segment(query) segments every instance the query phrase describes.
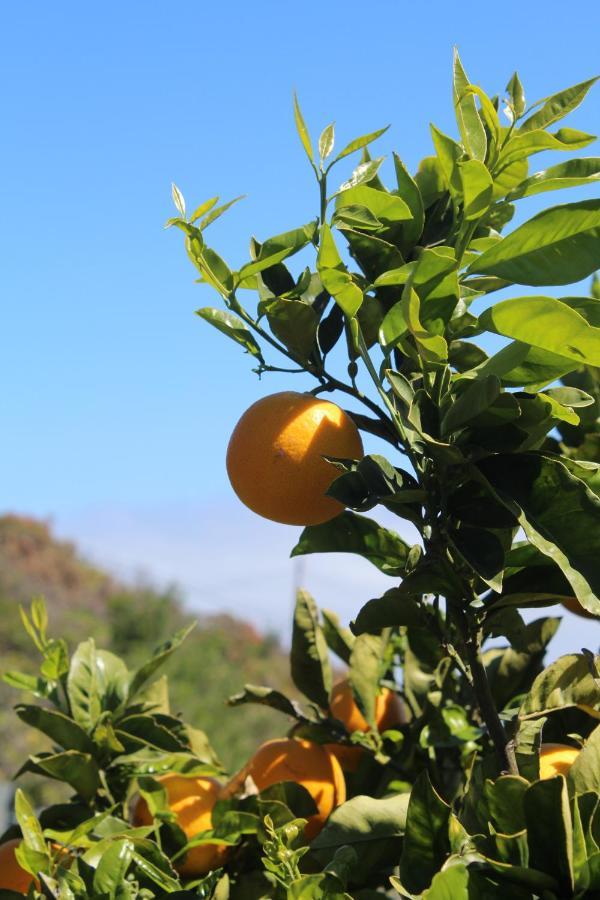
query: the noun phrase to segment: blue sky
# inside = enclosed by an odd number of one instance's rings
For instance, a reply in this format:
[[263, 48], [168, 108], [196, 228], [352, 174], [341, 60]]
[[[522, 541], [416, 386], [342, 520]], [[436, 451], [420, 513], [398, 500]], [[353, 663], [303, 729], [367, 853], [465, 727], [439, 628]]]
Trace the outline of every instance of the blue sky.
[[[316, 190], [293, 127], [291, 95], [296, 88], [313, 134], [335, 118], [339, 143], [392, 122], [378, 152], [398, 151], [411, 169], [430, 149], [428, 122], [454, 132], [450, 92], [451, 51], [456, 43], [471, 79], [493, 92], [502, 90], [515, 67], [519, 69], [529, 100], [595, 75], [600, 10], [589, 0], [558, 16], [550, 3], [508, 1], [493, 7], [471, 2], [418, 5], [382, 0], [292, 4], [230, 2], [47, 4], [36, 0], [26, 5], [4, 4], [0, 16], [4, 138], [0, 150], [3, 177], [2, 256], [2, 508], [54, 518], [59, 531], [80, 539], [90, 554], [128, 571], [144, 570], [162, 579], [180, 580], [199, 607], [227, 606], [256, 616], [257, 598], [243, 593], [230, 574], [233, 541], [239, 565], [262, 559], [262, 608], [276, 626], [282, 621], [274, 588], [263, 588], [269, 572], [282, 565], [281, 591], [293, 576], [286, 557], [296, 533], [252, 518], [231, 497], [224, 469], [225, 444], [238, 415], [258, 396], [291, 384], [276, 377], [258, 383], [247, 358], [192, 314], [197, 307], [216, 303], [208, 287], [196, 285], [178, 234], [164, 231], [163, 223], [172, 212], [169, 183], [176, 181], [192, 207], [210, 195], [249, 197], [213, 227], [211, 240], [234, 267], [246, 260], [249, 234], [265, 237], [309, 221], [316, 213]], [[600, 126], [600, 93], [598, 88], [568, 124], [592, 131]], [[359, 562], [348, 584], [377, 588], [381, 581]], [[319, 586], [331, 576], [333, 561], [305, 564]], [[332, 582], [326, 592], [334, 601], [339, 593]]]

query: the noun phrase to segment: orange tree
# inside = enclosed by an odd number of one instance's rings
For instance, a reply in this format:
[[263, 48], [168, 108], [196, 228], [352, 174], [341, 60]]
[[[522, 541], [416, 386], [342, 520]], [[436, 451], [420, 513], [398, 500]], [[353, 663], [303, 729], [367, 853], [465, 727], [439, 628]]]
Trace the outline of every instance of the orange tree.
[[[600, 658], [585, 648], [544, 665], [545, 651], [561, 620], [548, 616], [524, 622], [520, 609], [561, 604], [592, 618], [600, 615], [600, 286], [594, 277], [590, 292], [560, 289], [587, 279], [600, 267], [600, 200], [590, 199], [547, 208], [504, 235], [520, 199], [566, 187], [591, 185], [600, 177], [600, 158], [577, 156], [530, 175], [530, 160], [537, 152], [586, 148], [594, 136], [556, 124], [581, 103], [594, 80], [578, 84], [529, 106], [517, 74], [510, 79], [503, 104], [469, 81], [456, 54], [452, 81], [459, 140], [432, 128], [434, 155], [425, 158], [413, 176], [394, 154], [395, 188], [385, 187], [381, 158], [372, 159], [367, 149], [383, 131], [359, 137], [335, 154], [333, 125], [324, 129], [315, 151], [297, 103], [296, 125], [318, 185], [318, 217], [309, 224], [251, 245], [250, 260], [236, 272], [205, 242], [205, 228], [230, 206], [211, 198], [188, 217], [180, 190], [172, 190], [188, 253], [203, 280], [220, 294], [224, 307], [200, 309], [198, 314], [250, 353], [259, 376], [274, 371], [306, 372], [316, 380], [311, 393], [267, 397], [241, 419], [228, 453], [229, 476], [242, 499], [265, 516], [306, 525], [292, 554], [344, 552], [360, 554], [392, 579], [389, 591], [363, 605], [348, 628], [301, 590], [297, 596], [290, 659], [292, 677], [303, 699], [289, 698], [274, 685], [247, 685], [229, 703], [268, 705], [288, 718], [288, 734], [259, 748], [238, 775], [225, 775], [206, 738], [169, 713], [165, 688], [154, 672], [176, 645], [162, 649], [136, 674], [88, 641], [70, 657], [63, 642], [49, 640], [40, 604], [25, 621], [43, 657], [39, 680], [8, 674], [9, 683], [40, 696], [40, 703], [17, 706], [19, 716], [48, 735], [58, 747], [25, 762], [24, 769], [67, 782], [73, 793], [69, 801], [36, 816], [21, 793], [17, 798], [18, 825], [5, 835], [15, 860], [31, 877], [30, 896], [85, 897], [342, 898], [366, 900], [389, 897], [467, 900], [600, 897]], [[420, 535], [414, 546], [363, 513], [379, 506], [409, 522]], [[389, 453], [363, 455], [357, 429], [388, 443]], [[284, 262], [300, 251], [314, 251], [314, 264], [295, 272]], [[337, 167], [357, 151], [363, 158], [338, 188]], [[341, 685], [335, 683], [330, 650], [347, 669]], [[341, 342], [348, 352], [345, 372], [333, 371]], [[345, 414], [321, 395], [352, 402]], [[256, 307], [244, 300], [248, 291], [258, 292]]]

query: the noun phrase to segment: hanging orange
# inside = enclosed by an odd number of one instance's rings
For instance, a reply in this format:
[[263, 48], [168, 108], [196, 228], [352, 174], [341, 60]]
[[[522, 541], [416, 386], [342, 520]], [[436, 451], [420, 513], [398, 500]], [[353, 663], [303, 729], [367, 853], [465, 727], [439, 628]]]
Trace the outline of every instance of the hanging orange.
[[[368, 732], [369, 726], [355, 701], [349, 680], [346, 678], [339, 681], [333, 686], [330, 697], [329, 709], [332, 717], [342, 722], [349, 733], [356, 731]], [[375, 718], [378, 730], [381, 732], [392, 727], [406, 722], [406, 714], [404, 706], [398, 695], [384, 687], [376, 696]], [[356, 771], [364, 752], [361, 748], [340, 744], [326, 744], [327, 748], [335, 755], [344, 770], [350, 772]]]
[[323, 456], [355, 459], [362, 458], [364, 451], [359, 431], [348, 415], [335, 404], [308, 394], [287, 391], [266, 396], [252, 405], [242, 416], [232, 433], [227, 452], [227, 471], [232, 485], [240, 500], [253, 511], [268, 519], [289, 525], [314, 525], [330, 520], [343, 511], [343, 505], [324, 494], [340, 472], [325, 460]]

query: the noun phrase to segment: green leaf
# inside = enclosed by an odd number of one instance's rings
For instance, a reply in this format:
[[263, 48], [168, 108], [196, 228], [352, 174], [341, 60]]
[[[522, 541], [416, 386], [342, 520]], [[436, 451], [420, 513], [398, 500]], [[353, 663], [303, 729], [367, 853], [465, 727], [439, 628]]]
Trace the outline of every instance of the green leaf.
[[357, 636], [366, 633], [378, 633], [383, 629], [388, 627], [409, 626], [423, 626], [426, 622], [426, 618], [417, 600], [422, 594], [434, 591], [434, 586], [427, 577], [420, 576], [413, 577], [415, 573], [411, 573], [403, 581], [400, 587], [388, 590], [380, 597], [368, 601], [359, 612], [353, 625], [353, 631]]
[[548, 168], [535, 174], [521, 182], [517, 187], [508, 194], [507, 200], [511, 201], [517, 199], [549, 191], [579, 186], [591, 185], [600, 180], [600, 157], [586, 157], [573, 159], [568, 161]]
[[326, 160], [333, 150], [335, 137], [335, 130], [334, 123], [331, 123], [323, 130], [320, 136], [318, 145], [321, 162]]
[[458, 173], [458, 162], [463, 158], [463, 152], [461, 147], [451, 138], [442, 132], [433, 125], [431, 125], [431, 130], [434, 146], [436, 150], [438, 162], [446, 184], [452, 194], [456, 195], [460, 195], [461, 189], [460, 179]]
[[493, 193], [493, 182], [492, 177], [484, 164], [475, 158], [458, 164], [458, 169], [463, 195], [463, 213], [465, 221], [470, 221], [480, 218], [491, 205]]
[[349, 665], [351, 652], [355, 641], [355, 637], [349, 629], [342, 626], [336, 613], [330, 610], [323, 609], [321, 612], [322, 618], [322, 630], [329, 648], [341, 659]]
[[403, 243], [409, 247], [414, 245], [420, 238], [424, 223], [424, 206], [420, 190], [415, 181], [411, 176], [398, 155], [394, 152], [393, 156], [399, 195], [406, 203], [412, 216], [403, 226]]
[[568, 783], [576, 794], [583, 794], [588, 791], [592, 791], [596, 794], [600, 793], [600, 724], [592, 732], [586, 740], [584, 745], [567, 773], [567, 779]]
[[514, 834], [525, 829], [524, 796], [528, 786], [527, 780], [520, 776], [504, 775], [494, 781], [486, 780], [484, 787], [484, 792], [491, 820], [494, 828], [504, 834]]
[[596, 139], [595, 135], [568, 128], [563, 128], [554, 133], [539, 131], [513, 135], [507, 142], [502, 151], [500, 158], [500, 167], [496, 172], [496, 177], [506, 172], [508, 168], [532, 155], [545, 151], [554, 151], [563, 152], [581, 149], [593, 143]]
[[487, 148], [487, 140], [484, 126], [478, 112], [473, 94], [469, 90], [470, 82], [462, 66], [458, 52], [455, 47], [453, 63], [453, 95], [455, 112], [462, 142], [467, 152], [472, 159], [481, 161], [485, 160]]
[[355, 168], [349, 179], [342, 184], [338, 190], [338, 194], [349, 190], [372, 181], [376, 176], [385, 158], [381, 157], [376, 159], [362, 162]]
[[293, 718], [301, 718], [302, 714], [298, 705], [280, 692], [269, 687], [256, 686], [251, 684], [246, 684], [242, 692], [232, 696], [227, 701], [229, 706], [239, 706], [249, 703], [267, 706]]
[[423, 894], [423, 900], [468, 900], [472, 896], [469, 890], [469, 874], [465, 865], [460, 862], [436, 874], [433, 879], [430, 887]]
[[589, 325], [581, 314], [558, 299], [552, 297], [535, 296], [516, 298], [502, 301], [484, 312], [479, 318], [479, 323], [482, 328], [539, 348], [561, 357], [573, 360], [579, 364], [600, 365], [600, 329]]
[[335, 158], [330, 165], [329, 168], [338, 161], [354, 152], [367, 146], [381, 136], [388, 130], [390, 126], [387, 126], [383, 128], [356, 138], [347, 145], [344, 148]]
[[[540, 716], [552, 710], [581, 705], [593, 707], [600, 701], [600, 689], [596, 683], [594, 674], [590, 666], [590, 659], [584, 654], [568, 654], [556, 660], [535, 678], [519, 709], [519, 719], [525, 719]], [[596, 656], [593, 666], [598, 667], [600, 658]]]
[[208, 322], [224, 334], [239, 344], [249, 353], [258, 358], [262, 356], [260, 348], [252, 334], [243, 321], [231, 312], [208, 307], [197, 309], [196, 315]]
[[435, 791], [426, 772], [422, 772], [417, 777], [412, 790], [408, 807], [406, 828], [400, 865], [400, 874], [402, 882], [413, 893], [421, 892], [430, 885], [432, 879], [441, 867], [450, 851], [448, 829], [451, 809]]
[[103, 854], [94, 875], [93, 886], [98, 895], [114, 900], [123, 896], [122, 892], [125, 879], [133, 858], [134, 846], [133, 842], [128, 840], [119, 840], [112, 843]]
[[517, 72], [515, 71], [506, 87], [516, 118], [520, 118], [523, 114], [526, 107], [525, 94], [524, 89]]
[[496, 275], [517, 283], [534, 285], [555, 284], [566, 284], [581, 280], [596, 270], [600, 265], [600, 200], [596, 199], [558, 206], [542, 211], [483, 254], [471, 264], [467, 272]]
[[294, 116], [296, 128], [302, 144], [309, 159], [314, 166], [314, 157], [309, 133], [302, 114], [297, 96], [294, 92]]
[[33, 851], [47, 856], [48, 852], [48, 847], [39, 822], [32, 807], [23, 791], [19, 787], [15, 794], [15, 813], [17, 821], [22, 832], [24, 842]]
[[315, 347], [317, 330], [319, 322], [317, 314], [311, 305], [302, 301], [273, 298], [261, 302], [260, 311], [266, 313], [270, 328], [274, 335], [298, 358], [307, 361]]
[[331, 295], [349, 319], [355, 316], [363, 301], [363, 292], [353, 281], [344, 264], [338, 251], [329, 226], [325, 224], [322, 228], [317, 263], [317, 267], [323, 286]]
[[446, 341], [441, 335], [432, 334], [425, 329], [420, 320], [421, 304], [419, 295], [409, 282], [404, 289], [402, 299], [402, 309], [404, 317], [419, 349], [419, 353], [425, 361], [434, 363], [447, 361], [448, 349]]
[[205, 204], [196, 211], [190, 222], [195, 221], [202, 213], [206, 211], [205, 206], [211, 211], [201, 220], [199, 227], [200, 231], [202, 231], [219, 218], [230, 208], [241, 200], [245, 199], [245, 195], [240, 195], [212, 210], [213, 202], [208, 200], [209, 205]]
[[387, 644], [387, 638], [380, 635], [363, 633], [358, 636], [353, 645], [350, 658], [349, 679], [355, 700], [367, 722], [372, 728], [376, 728], [376, 700], [379, 689], [380, 680], [384, 674], [384, 657]]
[[302, 227], [288, 231], [270, 238], [262, 243], [256, 259], [242, 267], [238, 273], [240, 280], [246, 279], [250, 276], [270, 268], [296, 253], [314, 240], [316, 235], [317, 225], [316, 221], [307, 224]]
[[503, 501], [515, 513], [529, 541], [559, 566], [568, 580], [581, 604], [594, 615], [600, 615], [600, 571], [597, 564], [600, 554], [600, 499], [579, 479], [573, 476], [562, 462], [532, 453], [499, 454], [479, 462], [479, 468]]
[[330, 521], [321, 525], [309, 526], [304, 529], [297, 544], [292, 551], [291, 557], [321, 552], [337, 552], [354, 553], [362, 556], [384, 573], [394, 577], [403, 574], [410, 549], [408, 545], [398, 534], [379, 525], [371, 519], [352, 512], [346, 511]]
[[424, 208], [428, 209], [444, 195], [446, 188], [444, 173], [439, 159], [435, 156], [429, 156], [420, 161], [418, 170], [415, 174], [414, 179], [422, 196]]
[[97, 764], [91, 756], [74, 750], [69, 750], [61, 753], [32, 756], [21, 771], [32, 771], [69, 784], [85, 801], [90, 801], [100, 788], [100, 778]]
[[336, 210], [338, 214], [349, 207], [360, 206], [368, 210], [370, 214], [383, 224], [389, 227], [401, 222], [410, 221], [412, 213], [407, 203], [401, 196], [379, 189], [367, 184], [359, 184], [353, 187], [349, 187], [337, 195], [336, 202]]
[[545, 128], [559, 120], [578, 107], [590, 89], [599, 78], [595, 77], [552, 95], [542, 101], [538, 101], [535, 105], [544, 104], [521, 125], [519, 132], [522, 133]]
[[172, 183], [172, 198], [175, 205], [182, 218], [185, 218], [186, 212], [185, 201], [183, 196], [181, 192], [175, 183]]
[[291, 655], [290, 653], [291, 676], [297, 688], [310, 700], [322, 708], [328, 708], [329, 696], [332, 686], [332, 675], [327, 646], [319, 621], [319, 614], [314, 599], [305, 590], [298, 590], [294, 614]]
[[405, 832], [409, 794], [400, 794], [380, 799], [361, 795], [354, 797], [333, 811], [324, 827], [311, 844], [311, 852], [318, 854], [319, 860], [325, 861], [330, 859], [333, 852], [344, 846], [355, 847], [363, 864], [372, 854], [378, 844], [390, 846], [392, 853], [398, 853], [400, 840]]
[[401, 301], [397, 301], [386, 314], [379, 329], [379, 341], [386, 353], [395, 347], [408, 330], [408, 325], [404, 313], [404, 303]]
[[441, 430], [442, 436], [451, 433], [464, 425], [477, 415], [487, 409], [500, 396], [501, 386], [499, 378], [495, 375], [488, 375], [471, 382], [465, 389], [452, 403], [443, 416], [441, 424]]
[[215, 196], [200, 204], [193, 212], [189, 220], [190, 225], [194, 223], [211, 210], [212, 210], [218, 201], [219, 197]]
[[84, 729], [69, 717], [56, 710], [46, 709], [40, 706], [19, 704], [15, 707], [15, 711], [22, 721], [46, 735], [56, 744], [66, 749], [72, 749], [87, 753], [94, 753], [94, 744]]
[[572, 832], [572, 822], [566, 783], [563, 775], [536, 782], [529, 787], [525, 794], [523, 802], [527, 827], [527, 839], [529, 851], [529, 864], [531, 868], [540, 870], [554, 876], [568, 893], [572, 892], [573, 884]]
[[129, 687], [128, 698], [130, 702], [147, 684], [157, 671], [166, 661], [182, 644], [195, 626], [195, 623], [192, 624], [180, 630], [170, 639], [162, 644], [155, 650], [150, 659], [134, 672]]
[[73, 718], [79, 725], [89, 733], [95, 725], [100, 715], [102, 709], [98, 668], [97, 651], [93, 640], [89, 640], [80, 644], [72, 657], [70, 670], [67, 681], [67, 691]]
[[502, 585], [502, 577], [504, 562], [504, 549], [500, 540], [493, 532], [480, 528], [474, 528], [462, 525], [456, 528], [450, 527], [448, 531], [451, 542], [462, 558], [493, 590], [500, 592]]

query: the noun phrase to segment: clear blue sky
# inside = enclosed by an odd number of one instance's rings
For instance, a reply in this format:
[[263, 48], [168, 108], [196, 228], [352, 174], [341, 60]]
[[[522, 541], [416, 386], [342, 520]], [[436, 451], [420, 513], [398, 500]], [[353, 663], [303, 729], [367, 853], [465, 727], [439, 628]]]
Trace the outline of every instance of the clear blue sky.
[[[195, 308], [215, 302], [209, 288], [196, 285], [179, 234], [162, 230], [171, 211], [170, 182], [175, 180], [192, 206], [216, 192], [226, 199], [245, 192], [249, 198], [213, 227], [212, 240], [233, 266], [245, 261], [249, 234], [264, 237], [308, 221], [316, 213], [314, 184], [293, 128], [291, 93], [296, 88], [313, 133], [335, 118], [339, 142], [392, 122], [378, 152], [398, 151], [411, 168], [430, 150], [428, 122], [454, 131], [450, 92], [451, 50], [457, 44], [470, 77], [492, 92], [502, 90], [515, 67], [520, 71], [529, 100], [592, 76], [597, 68], [600, 7], [590, 0], [568, 7], [539, 2], [409, 4], [382, 0], [287, 4], [275, 2], [83, 3], [4, 4], [0, 16], [0, 61], [3, 101], [1, 261], [2, 297], [2, 394], [1, 507], [55, 517], [58, 522], [75, 522], [79, 512], [99, 507], [135, 510], [211, 504], [214, 509], [232, 503], [223, 466], [227, 436], [240, 413], [256, 396], [283, 387], [278, 379], [257, 383], [247, 357], [192, 315]], [[600, 127], [600, 93], [597, 89], [569, 123], [592, 131]]]

